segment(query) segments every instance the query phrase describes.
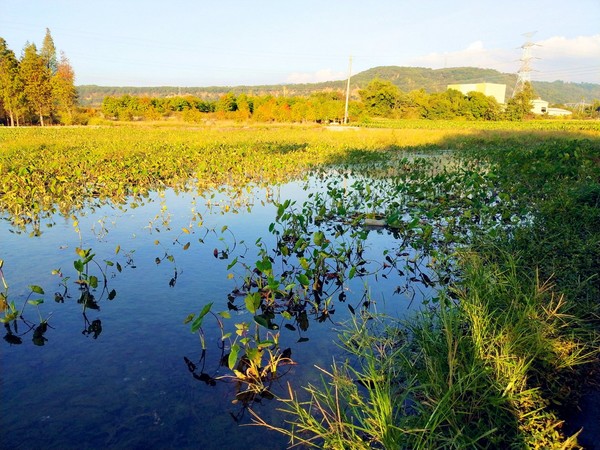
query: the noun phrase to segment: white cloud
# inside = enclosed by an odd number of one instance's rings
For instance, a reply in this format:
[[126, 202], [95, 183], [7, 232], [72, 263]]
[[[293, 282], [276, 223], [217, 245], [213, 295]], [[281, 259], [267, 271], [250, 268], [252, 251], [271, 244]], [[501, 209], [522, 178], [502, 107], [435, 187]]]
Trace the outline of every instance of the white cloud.
[[481, 41], [476, 41], [472, 43], [467, 47], [466, 51], [470, 51], [475, 52], [481, 50], [483, 50], [483, 42]]
[[534, 50], [536, 54], [539, 54], [540, 58], [554, 58], [558, 57], [577, 58], [594, 58], [596, 62], [600, 62], [600, 34], [590, 36], [579, 36], [575, 38], [569, 39], [562, 36], [557, 36], [541, 41], [537, 41]]
[[287, 77], [286, 82], [289, 83], [314, 83], [327, 81], [340, 80], [346, 78], [347, 74], [337, 71], [333, 71], [329, 69], [323, 69], [318, 71], [310, 73], [306, 72], [296, 72], [292, 73]]
[[[600, 83], [600, 34], [589, 36], [580, 36], [573, 38], [558, 36], [539, 41], [532, 41], [538, 44], [531, 48], [532, 59], [530, 63], [532, 71], [531, 76], [533, 80], [548, 81], [560, 80], [574, 82], [585, 82]], [[482, 41], [476, 41], [471, 43], [464, 49], [452, 52], [432, 53], [411, 60], [408, 64], [435, 68], [468, 66], [495, 69], [501, 72], [510, 73], [515, 73], [519, 70], [521, 54], [521, 49], [486, 49]]]
[[559, 79], [564, 81], [600, 83], [600, 34], [591, 36], [579, 36], [571, 39], [560, 36], [556, 36], [540, 41], [535, 41], [537, 45], [532, 48], [532, 54], [536, 59], [532, 60], [532, 68], [536, 71], [532, 75], [532, 79], [537, 80], [551, 81]]

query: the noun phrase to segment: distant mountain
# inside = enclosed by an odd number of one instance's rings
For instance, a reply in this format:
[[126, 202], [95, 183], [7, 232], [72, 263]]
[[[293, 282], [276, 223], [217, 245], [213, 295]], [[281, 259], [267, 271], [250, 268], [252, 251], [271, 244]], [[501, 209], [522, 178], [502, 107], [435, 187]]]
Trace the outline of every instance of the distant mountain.
[[[376, 78], [390, 81], [399, 87], [404, 92], [421, 89], [431, 93], [445, 90], [448, 84], [489, 82], [507, 85], [507, 98], [511, 95], [516, 82], [516, 75], [499, 72], [495, 70], [466, 67], [434, 69], [415, 67], [380, 66], [352, 75], [351, 84], [354, 93]], [[114, 87], [90, 85], [78, 86], [79, 97], [82, 105], [98, 106], [106, 95], [119, 96], [124, 95], [162, 97], [181, 95], [192, 95], [207, 99], [216, 99], [221, 95], [228, 92], [261, 95], [308, 95], [313, 92], [328, 90], [345, 90], [346, 80], [315, 83], [248, 86], [176, 87], [172, 86], [150, 87]], [[589, 83], [569, 83], [561, 81], [547, 82], [533, 81], [533, 87], [538, 96], [551, 103], [576, 103], [582, 101], [590, 102], [600, 98], [600, 85]]]

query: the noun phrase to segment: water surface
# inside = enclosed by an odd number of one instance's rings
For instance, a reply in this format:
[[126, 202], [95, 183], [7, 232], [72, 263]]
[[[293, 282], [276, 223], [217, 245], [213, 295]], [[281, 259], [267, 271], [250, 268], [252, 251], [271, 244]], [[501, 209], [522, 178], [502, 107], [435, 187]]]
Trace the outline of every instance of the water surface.
[[[232, 373], [219, 364], [221, 335], [216, 320], [206, 320], [203, 326], [208, 348], [203, 360], [200, 340], [183, 321], [191, 313], [198, 313], [207, 302], [214, 302], [213, 311], [227, 311], [227, 295], [239, 287], [245, 273], [239, 265], [227, 269], [235, 255], [252, 265], [257, 256], [256, 239], [263, 238], [268, 248], [275, 243], [268, 229], [277, 212], [271, 200], [295, 199], [299, 204], [311, 193], [323, 188], [315, 178], [264, 190], [256, 188], [234, 198], [168, 191], [151, 193], [150, 198], [120, 207], [109, 205], [78, 213], [76, 227], [73, 218], [56, 216], [42, 226], [42, 236], [32, 237], [11, 228], [8, 221], [0, 221], [1, 257], [4, 261], [4, 274], [9, 285], [9, 298], [20, 309], [28, 299], [44, 298], [39, 310], [50, 326], [40, 339], [32, 339], [39, 320], [35, 307], [27, 304], [23, 313], [32, 330], [21, 320], [15, 334], [23, 342], [17, 345], [8, 332], [0, 347], [2, 374], [0, 427], [3, 431], [1, 448], [90, 448], [242, 448], [247, 449], [286, 448], [286, 438], [259, 427], [239, 426], [252, 422], [243, 404], [235, 401], [236, 385], [221, 379], [212, 386], [193, 377], [184, 358], [214, 378]], [[291, 348], [294, 364], [281, 369], [285, 374], [271, 390], [277, 395], [285, 395], [288, 381], [296, 389], [319, 378], [318, 366], [328, 368], [334, 357], [343, 357], [336, 341], [337, 331], [351, 316], [349, 305], [359, 308], [367, 283], [371, 310], [401, 317], [433, 291], [420, 285], [414, 293], [394, 294], [399, 277], [369, 279], [358, 277], [345, 283], [346, 302], [335, 304], [335, 312], [321, 324], [312, 320], [307, 331], [281, 328], [280, 347]], [[92, 293], [99, 309], [82, 308], [73, 261], [78, 259], [75, 248], [93, 248], [94, 258], [107, 273], [107, 286], [103, 289], [101, 270], [91, 263], [88, 270], [100, 278], [101, 283]], [[374, 229], [366, 239], [366, 260], [381, 260], [384, 249], [393, 247], [394, 238], [385, 229]], [[252, 408], [269, 422], [280, 426], [283, 422], [274, 400], [252, 401]], [[252, 317], [241, 309], [226, 326], [231, 328], [236, 319], [251, 321]], [[46, 295], [30, 294], [30, 284], [42, 287]], [[54, 302], [54, 292], [64, 295], [64, 303]], [[53, 269], [70, 278], [61, 285], [61, 276], [52, 274]]]

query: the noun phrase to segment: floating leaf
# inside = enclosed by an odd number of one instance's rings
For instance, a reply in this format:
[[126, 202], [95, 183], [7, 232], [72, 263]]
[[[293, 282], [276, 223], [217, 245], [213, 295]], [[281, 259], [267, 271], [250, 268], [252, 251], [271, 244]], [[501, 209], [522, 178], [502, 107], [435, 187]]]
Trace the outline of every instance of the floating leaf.
[[214, 302], [211, 302], [204, 306], [204, 307], [193, 322], [191, 326], [191, 332], [195, 332], [201, 327], [203, 319], [210, 311], [212, 307], [213, 303]]
[[44, 290], [39, 286], [35, 285], [31, 285], [30, 288], [31, 291], [38, 294], [43, 295], [45, 294]]
[[183, 324], [187, 324], [193, 320], [195, 316], [195, 314], [193, 313], [191, 313], [184, 319]]
[[268, 347], [275, 345], [275, 342], [272, 340], [264, 340], [257, 343], [259, 349], [265, 348]]
[[254, 321], [261, 326], [266, 327], [264, 328], [269, 328], [269, 323], [267, 319], [264, 316], [260, 315], [256, 315], [258, 316], [254, 316]]
[[32, 305], [37, 306], [45, 302], [44, 301], [43, 299], [37, 299], [35, 300], [29, 300], [28, 303]]
[[254, 293], [249, 294], [245, 297], [245, 301], [246, 307], [251, 314], [255, 314], [259, 307], [260, 307], [261, 301], [260, 293], [256, 292]]
[[236, 365], [238, 356], [240, 349], [239, 345], [237, 344], [233, 344], [235, 345], [232, 345], [230, 353], [228, 359], [228, 366], [232, 371]]
[[84, 269], [84, 266], [82, 261], [80, 260], [75, 260], [73, 264], [74, 264], [74, 268], [75, 268], [77, 272], [82, 273]]
[[187, 242], [183, 247], [183, 249], [184, 251], [189, 249], [190, 245], [191, 245], [190, 242]]
[[119, 253], [121, 248], [120, 245], [117, 245], [115, 249], [115, 254], [118, 254]]
[[354, 265], [350, 270], [348, 275], [349, 279], [351, 279], [355, 276], [356, 272], [356, 268]]
[[108, 300], [112, 300], [116, 297], [117, 293], [115, 289], [113, 289], [109, 292], [108, 296]]
[[259, 349], [260, 348], [260, 344], [259, 343], [259, 348], [247, 348], [246, 351], [246, 356], [250, 362], [251, 361], [255, 366], [260, 366], [262, 353]]
[[313, 234], [313, 241], [315, 244], [316, 245], [320, 247], [323, 246], [323, 245], [325, 241], [325, 236], [323, 232], [319, 231], [318, 231]]
[[186, 234], [190, 234], [190, 231], [186, 228], [182, 228], [182, 231]]
[[271, 261], [267, 258], [265, 258], [262, 260], [256, 261], [256, 265], [257, 269], [264, 273], [272, 270], [272, 265]]
[[304, 274], [299, 274], [297, 277], [298, 282], [302, 285], [302, 286], [307, 287], [309, 286], [310, 282], [309, 278]]

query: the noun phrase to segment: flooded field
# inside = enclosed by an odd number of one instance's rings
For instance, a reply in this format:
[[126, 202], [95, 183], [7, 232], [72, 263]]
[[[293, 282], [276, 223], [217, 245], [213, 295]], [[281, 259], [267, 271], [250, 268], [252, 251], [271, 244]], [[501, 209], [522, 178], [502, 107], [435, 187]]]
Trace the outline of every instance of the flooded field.
[[[412, 422], [444, 412], [449, 423], [462, 411], [445, 403], [449, 400], [468, 403], [470, 387], [459, 382], [480, 377], [476, 389], [490, 402], [467, 414], [488, 430], [495, 419], [498, 400], [518, 409], [544, 403], [542, 392], [563, 375], [545, 379], [539, 375], [588, 361], [585, 338], [561, 335], [556, 328], [571, 329], [552, 285], [533, 277], [531, 291], [518, 291], [516, 264], [501, 247], [504, 242], [533, 242], [528, 233], [552, 230], [544, 205], [546, 188], [558, 195], [563, 185], [547, 181], [592, 179], [595, 145], [590, 141], [537, 141], [524, 135], [468, 137], [474, 131], [409, 130], [396, 137], [394, 129], [325, 134], [323, 130], [239, 130], [225, 137], [211, 131], [135, 130], [52, 130], [10, 131], [3, 136], [0, 241], [3, 340], [0, 345], [3, 448], [286, 448], [288, 436], [253, 424], [258, 420], [289, 431], [298, 417], [280, 412], [281, 402], [291, 391], [306, 403], [327, 394], [327, 389], [304, 390], [331, 378], [330, 385], [369, 397], [376, 379], [394, 392], [398, 414], [391, 426], [393, 439], [415, 439], [426, 447], [427, 439], [456, 439], [452, 426], [427, 434]], [[372, 347], [383, 351], [374, 379], [344, 378], [341, 372], [361, 367], [362, 354], [351, 349], [358, 342], [348, 330], [360, 323], [397, 323], [401, 319], [411, 332], [395, 328]], [[521, 368], [545, 387], [525, 402], [513, 379]], [[593, 187], [574, 192], [571, 183], [565, 192], [578, 196], [583, 225], [595, 214]], [[522, 367], [512, 351], [546, 340], [552, 341]], [[514, 439], [515, 419], [509, 414], [500, 418], [504, 431], [494, 442]], [[350, 431], [362, 418], [347, 397], [350, 419], [344, 426]], [[545, 270], [540, 251], [523, 248], [520, 252]], [[359, 431], [357, 440], [379, 442], [377, 435]], [[571, 286], [568, 270], [555, 277], [562, 286]], [[583, 263], [571, 273], [590, 270], [583, 259], [565, 258]], [[501, 352], [502, 336], [516, 337]], [[480, 264], [472, 249], [477, 247], [487, 261]], [[580, 301], [575, 288], [568, 301]], [[563, 163], [553, 167], [557, 151]], [[547, 255], [560, 255], [549, 247]]]

